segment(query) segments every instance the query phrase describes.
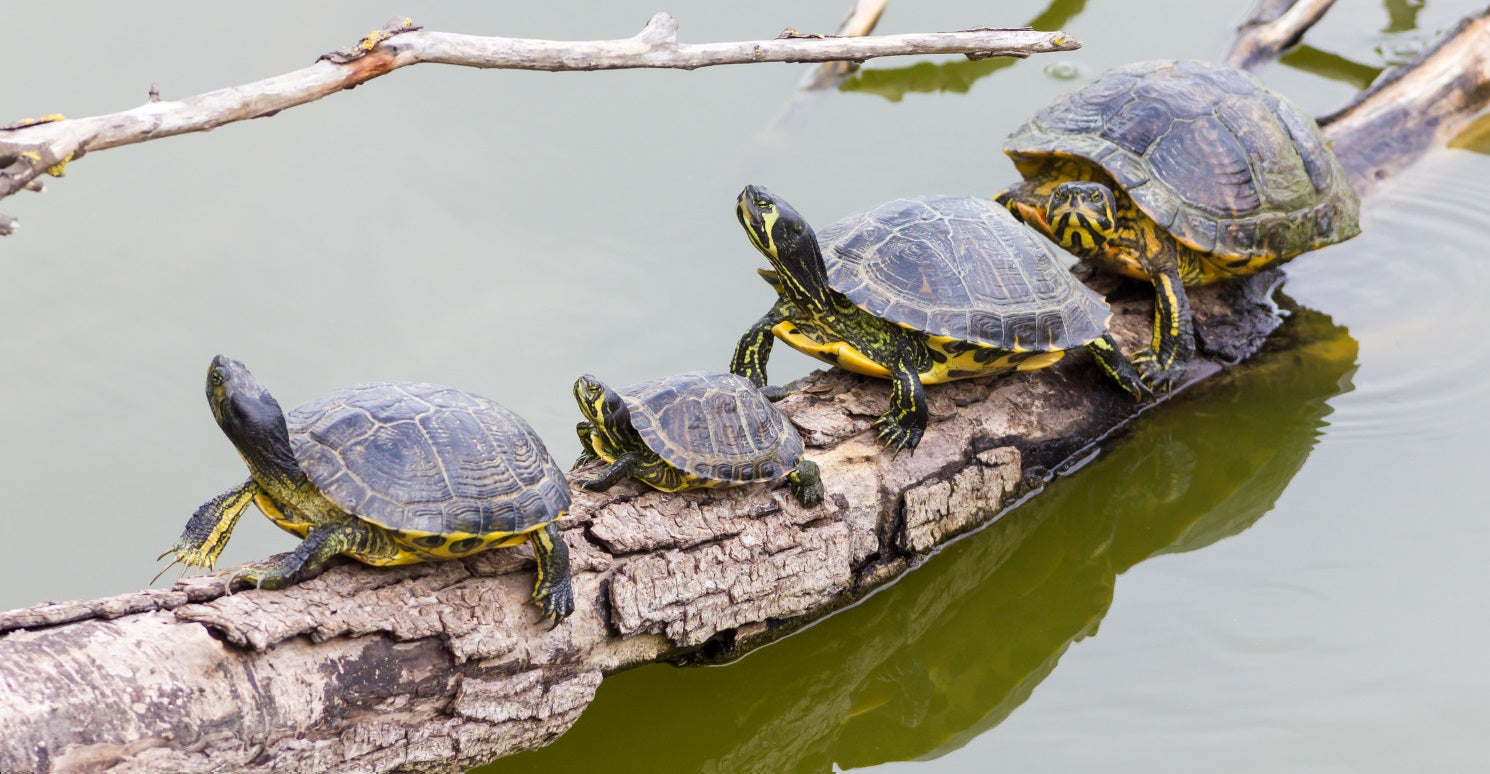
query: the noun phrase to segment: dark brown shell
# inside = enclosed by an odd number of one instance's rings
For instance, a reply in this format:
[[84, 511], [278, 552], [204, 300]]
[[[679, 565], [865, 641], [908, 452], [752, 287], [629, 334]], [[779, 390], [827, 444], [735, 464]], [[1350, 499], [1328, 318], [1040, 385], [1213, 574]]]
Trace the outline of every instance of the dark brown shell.
[[670, 465], [692, 477], [707, 482], [740, 483], [775, 480], [792, 472], [803, 454], [804, 446], [797, 430], [749, 379], [727, 373], [690, 372], [627, 386], [617, 391], [625, 402], [632, 424], [649, 448]]
[[921, 196], [892, 200], [866, 212], [848, 216], [818, 231], [832, 286], [870, 314], [925, 333], [1000, 348], [1033, 351], [1063, 350], [1085, 345], [1105, 334], [1112, 311], [1101, 295], [1077, 281], [1066, 268], [1067, 259], [1055, 246], [988, 199], [964, 196]]
[[291, 410], [286, 417], [297, 462], [324, 496], [350, 514], [390, 529], [446, 534], [461, 533], [480, 535], [518, 533], [556, 519], [571, 505], [567, 480], [531, 427], [516, 414], [490, 400], [452, 388], [422, 383], [373, 383], [339, 390]]
[[1053, 102], [1010, 136], [1004, 147], [1024, 177], [1038, 176], [1050, 156], [1078, 157], [1097, 165], [1131, 196], [1143, 212], [1189, 247], [1225, 256], [1285, 258], [1353, 237], [1359, 233], [1359, 201], [1343, 169], [1313, 119], [1242, 71], [1197, 61], [1155, 61], [1111, 69], [1090, 84]]

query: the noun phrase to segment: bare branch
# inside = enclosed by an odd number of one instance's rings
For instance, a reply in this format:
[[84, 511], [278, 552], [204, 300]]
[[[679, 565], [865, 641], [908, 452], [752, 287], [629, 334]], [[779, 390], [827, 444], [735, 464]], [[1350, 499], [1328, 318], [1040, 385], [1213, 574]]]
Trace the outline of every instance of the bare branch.
[[[840, 37], [857, 37], [869, 35], [877, 24], [889, 0], [857, 0], [844, 19], [835, 34]], [[858, 62], [844, 61], [837, 61], [822, 64], [805, 75], [799, 86], [800, 90], [815, 91], [831, 88], [839, 83], [858, 66]]]
[[[0, 200], [24, 188], [43, 173], [60, 175], [66, 164], [88, 152], [214, 128], [246, 119], [271, 116], [282, 110], [311, 102], [412, 64], [435, 63], [470, 67], [554, 71], [580, 71], [641, 68], [697, 69], [708, 66], [768, 62], [823, 62], [906, 55], [961, 54], [971, 57], [1012, 56], [1076, 49], [1081, 44], [1063, 33], [984, 28], [955, 32], [895, 35], [867, 38], [794, 35], [772, 40], [684, 45], [676, 41], [677, 21], [660, 12], [634, 37], [616, 40], [571, 42], [478, 36], [420, 30], [407, 19], [397, 19], [347, 49], [328, 54], [309, 67], [245, 85], [218, 90], [179, 100], [160, 100], [154, 89], [147, 104], [120, 113], [76, 119], [62, 119], [0, 127]], [[14, 219], [0, 218], [0, 235], [15, 229]]]
[[1239, 27], [1239, 34], [1225, 60], [1225, 64], [1242, 69], [1250, 69], [1278, 55], [1281, 51], [1297, 42], [1307, 30], [1315, 24], [1333, 4], [1334, 0], [1260, 0], [1252, 16]]

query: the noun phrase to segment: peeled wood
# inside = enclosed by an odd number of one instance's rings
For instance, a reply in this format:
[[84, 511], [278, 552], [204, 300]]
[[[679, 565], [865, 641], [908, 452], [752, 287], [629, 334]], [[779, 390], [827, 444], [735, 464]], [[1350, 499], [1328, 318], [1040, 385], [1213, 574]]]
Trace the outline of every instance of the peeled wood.
[[[280, 76], [177, 100], [161, 100], [154, 86], [149, 101], [140, 107], [114, 114], [75, 119], [54, 116], [0, 126], [0, 200], [29, 186], [43, 173], [61, 176], [67, 164], [89, 152], [191, 132], [206, 131], [234, 122], [263, 117], [349, 89], [404, 66], [428, 62], [471, 67], [557, 71], [651, 68], [692, 69], [718, 65], [769, 62], [804, 62], [857, 61], [886, 56], [941, 54], [961, 54], [976, 58], [1026, 55], [1079, 48], [1081, 43], [1063, 33], [1013, 29], [980, 28], [954, 32], [906, 34], [872, 37], [839, 37], [790, 34], [771, 40], [702, 44], [678, 44], [676, 19], [660, 11], [633, 37], [617, 40], [573, 42], [478, 36], [422, 30], [406, 18], [395, 19], [354, 46], [322, 56], [314, 65]], [[0, 236], [12, 233], [18, 225], [14, 218], [0, 214]]]
[[[221, 595], [220, 578], [191, 578], [170, 589], [0, 613], [0, 715], [0, 771], [457, 771], [512, 752], [545, 744], [573, 724], [606, 674], [659, 659], [708, 660], [738, 655], [826, 615], [899, 576], [952, 537], [985, 523], [1137, 414], [1139, 408], [1107, 383], [1082, 353], [1051, 368], [1002, 378], [951, 383], [928, 389], [933, 421], [917, 452], [894, 458], [874, 446], [869, 424], [887, 403], [887, 383], [837, 372], [814, 373], [784, 404], [821, 466], [831, 499], [818, 509], [802, 509], [785, 489], [748, 488], [669, 495], [626, 482], [605, 496], [578, 491], [573, 514], [561, 525], [572, 555], [577, 610], [565, 624], [549, 631], [526, 600], [532, 583], [532, 557], [526, 548], [490, 552], [458, 561], [378, 569], [343, 562], [292, 589]], [[1359, 185], [1399, 167], [1486, 101], [1483, 46], [1462, 36], [1484, 37], [1483, 16], [1326, 128]], [[1191, 296], [1204, 349], [1186, 385], [1201, 381], [1255, 350], [1278, 319], [1268, 297], [1278, 275], [1275, 271], [1247, 281], [1196, 289]], [[1152, 308], [1143, 288], [1098, 276], [1114, 304], [1116, 336], [1130, 348], [1145, 338]], [[1442, 64], [1464, 56], [1473, 75]]]

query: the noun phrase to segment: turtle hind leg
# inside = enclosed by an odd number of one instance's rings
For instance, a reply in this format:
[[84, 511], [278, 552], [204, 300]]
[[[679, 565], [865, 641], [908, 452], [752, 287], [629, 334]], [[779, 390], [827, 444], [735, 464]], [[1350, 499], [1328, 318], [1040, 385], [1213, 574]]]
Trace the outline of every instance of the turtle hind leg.
[[807, 507], [815, 507], [821, 503], [826, 495], [821, 479], [820, 470], [817, 464], [804, 458], [798, 462], [797, 466], [787, 477], [792, 494], [803, 505]]
[[314, 526], [297, 548], [266, 567], [249, 566], [236, 572], [230, 580], [230, 586], [280, 589], [299, 582], [311, 572], [339, 553], [350, 552], [373, 556], [389, 554], [394, 550], [391, 538], [379, 528], [351, 517]]
[[574, 604], [568, 548], [566, 543], [554, 524], [550, 523], [529, 533], [537, 562], [537, 578], [531, 597], [534, 604], [538, 606], [545, 617], [552, 618], [555, 625], [570, 615], [574, 609]]

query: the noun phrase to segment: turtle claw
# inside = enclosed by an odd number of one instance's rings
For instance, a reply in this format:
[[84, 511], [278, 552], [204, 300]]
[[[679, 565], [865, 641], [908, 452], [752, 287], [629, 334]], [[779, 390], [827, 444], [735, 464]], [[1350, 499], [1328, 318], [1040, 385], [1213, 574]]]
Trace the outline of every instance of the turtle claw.
[[548, 630], [554, 629], [574, 611], [573, 593], [568, 580], [558, 582], [541, 584], [539, 588], [535, 589], [532, 598], [533, 603], [538, 606], [541, 612], [541, 618], [551, 619], [552, 623]]
[[914, 427], [907, 427], [898, 422], [890, 415], [883, 415], [876, 420], [873, 426], [877, 428], [877, 441], [883, 448], [893, 449], [895, 457], [903, 450], [916, 448], [924, 432], [924, 428]]
[[1174, 367], [1174, 363], [1167, 367], [1161, 364], [1153, 351], [1145, 351], [1136, 354], [1131, 358], [1142, 382], [1149, 387], [1153, 395], [1157, 396], [1170, 394], [1187, 372], [1187, 366]]

